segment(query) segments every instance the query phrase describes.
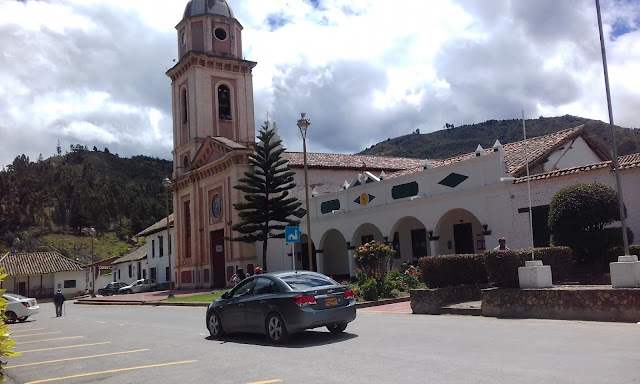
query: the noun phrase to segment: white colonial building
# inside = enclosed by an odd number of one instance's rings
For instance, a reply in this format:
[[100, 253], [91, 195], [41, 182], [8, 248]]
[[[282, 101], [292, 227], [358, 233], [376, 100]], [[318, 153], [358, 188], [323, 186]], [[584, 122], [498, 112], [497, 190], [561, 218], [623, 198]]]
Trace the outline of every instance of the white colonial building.
[[173, 225], [174, 223], [173, 214], [171, 214], [168, 221], [169, 229], [167, 229], [167, 218], [164, 218], [156, 223], [137, 234], [136, 237], [145, 237], [146, 241], [146, 257], [144, 266], [140, 265], [145, 269], [143, 278], [149, 278], [155, 280], [159, 288], [168, 287], [170, 275], [170, 266], [175, 265], [175, 261], [173, 249], [174, 240], [172, 239], [173, 235]]
[[[499, 237], [506, 236], [510, 248], [527, 247], [531, 245], [528, 217], [527, 183], [523, 182], [527, 162], [530, 166], [535, 245], [547, 245], [549, 237], [545, 227], [548, 205], [554, 191], [569, 183], [599, 181], [615, 186], [610, 158], [590, 140], [581, 126], [524, 142], [501, 144], [450, 159], [425, 161], [417, 159], [314, 153], [308, 153], [309, 189], [313, 196], [310, 200], [311, 238], [313, 249], [313, 269], [332, 275], [351, 275], [354, 271], [352, 256], [354, 247], [372, 239], [387, 242], [399, 251], [396, 263], [429, 255], [478, 252], [495, 246]], [[233, 236], [232, 225], [240, 220], [232, 205], [243, 200], [243, 193], [233, 188], [250, 168], [248, 158], [255, 146], [255, 124], [253, 104], [252, 72], [257, 63], [245, 60], [242, 49], [242, 27], [225, 1], [190, 0], [176, 29], [178, 61], [167, 73], [171, 81], [174, 138], [172, 187], [175, 219], [175, 260], [172, 277], [177, 288], [224, 287], [238, 267], [250, 270], [262, 263], [262, 245], [227, 241]], [[297, 268], [309, 268], [305, 233], [292, 254], [290, 246], [277, 239], [270, 239], [267, 258], [268, 270], [289, 269], [294, 261]], [[639, 156], [623, 157], [623, 182], [631, 229], [640, 236], [639, 204], [631, 194], [638, 190]], [[296, 171], [294, 196], [304, 200], [303, 153], [286, 152], [290, 168]], [[130, 268], [143, 268], [142, 261], [137, 260]], [[155, 258], [146, 252], [146, 263]], [[301, 230], [307, 232], [303, 216]], [[530, 156], [525, 158], [525, 145]]]

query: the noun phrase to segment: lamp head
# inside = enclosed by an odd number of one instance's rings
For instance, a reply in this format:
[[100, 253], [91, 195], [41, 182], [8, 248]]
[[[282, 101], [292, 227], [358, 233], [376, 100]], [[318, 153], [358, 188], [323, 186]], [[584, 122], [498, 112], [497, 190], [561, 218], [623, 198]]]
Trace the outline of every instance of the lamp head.
[[299, 128], [302, 132], [306, 132], [307, 129], [310, 124], [310, 120], [306, 118], [305, 119], [306, 113], [301, 113], [301, 119], [298, 120], [297, 124]]
[[168, 188], [171, 187], [172, 183], [170, 179], [166, 177], [165, 177], [162, 182], [162, 184], [163, 186]]

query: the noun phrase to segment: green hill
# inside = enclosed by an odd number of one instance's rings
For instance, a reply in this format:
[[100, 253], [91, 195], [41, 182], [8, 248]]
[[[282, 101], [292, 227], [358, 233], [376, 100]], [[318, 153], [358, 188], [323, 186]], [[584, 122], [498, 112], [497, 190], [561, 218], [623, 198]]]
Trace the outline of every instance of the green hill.
[[[144, 156], [125, 158], [106, 152], [90, 151], [80, 145], [75, 145], [69, 153], [33, 162], [24, 155], [19, 156], [0, 173], [0, 251], [13, 248], [15, 238], [24, 239], [22, 245], [32, 250], [46, 250], [47, 245], [38, 240], [52, 233], [86, 236], [85, 228], [94, 227], [101, 234], [114, 233], [125, 242], [138, 232], [166, 216], [166, 190], [162, 185], [162, 180], [172, 174], [172, 162]], [[118, 251], [113, 253], [118, 254], [123, 245], [117, 245]]]
[[[371, 155], [438, 159], [443, 159], [475, 151], [479, 143], [484, 148], [492, 147], [497, 138], [503, 144], [523, 140], [522, 120], [513, 119], [511, 120], [489, 120], [482, 123], [467, 125], [446, 129], [425, 134], [414, 133], [381, 142], [359, 153], [363, 155]], [[525, 120], [527, 136], [532, 137], [540, 136], [585, 124], [587, 133], [609, 152], [613, 149], [609, 124], [599, 121], [566, 115], [559, 117], [554, 117]], [[619, 155], [631, 154], [640, 151], [640, 129], [631, 129], [616, 126], [616, 138]]]

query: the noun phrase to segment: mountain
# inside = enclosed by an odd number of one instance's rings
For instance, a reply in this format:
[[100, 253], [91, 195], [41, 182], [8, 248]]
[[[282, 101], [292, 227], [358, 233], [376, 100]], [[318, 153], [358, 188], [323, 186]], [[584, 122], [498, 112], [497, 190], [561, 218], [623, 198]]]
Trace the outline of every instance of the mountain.
[[91, 151], [80, 145], [71, 146], [71, 152], [46, 159], [39, 158], [35, 163], [24, 155], [17, 156], [13, 162], [0, 172], [0, 242], [9, 247], [13, 240], [26, 231], [34, 231], [41, 234], [52, 233], [71, 233], [79, 234], [88, 227], [93, 227], [100, 232], [114, 232], [123, 240], [127, 240], [138, 232], [166, 216], [166, 202], [167, 190], [162, 184], [163, 178], [171, 176], [173, 162], [144, 156], [122, 158], [109, 152]]
[[[502, 144], [523, 140], [523, 133], [522, 120], [513, 119], [511, 120], [489, 120], [481, 123], [444, 129], [426, 134], [414, 133], [387, 140], [374, 145], [357, 154], [366, 155], [439, 159], [444, 159], [475, 151], [479, 143], [484, 148], [492, 147], [497, 138]], [[584, 124], [588, 134], [605, 149], [612, 153], [612, 142], [609, 124], [599, 121], [568, 115], [558, 117], [541, 117], [537, 119], [524, 120], [528, 138], [545, 135]], [[616, 126], [616, 139], [619, 156], [640, 152], [640, 129], [633, 129]]]

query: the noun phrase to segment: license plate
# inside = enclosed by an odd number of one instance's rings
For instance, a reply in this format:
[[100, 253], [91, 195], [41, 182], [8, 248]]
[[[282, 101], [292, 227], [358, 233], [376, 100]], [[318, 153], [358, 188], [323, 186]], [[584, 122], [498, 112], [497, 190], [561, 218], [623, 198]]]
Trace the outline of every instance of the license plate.
[[325, 307], [337, 306], [338, 305], [338, 301], [337, 298], [328, 298], [326, 299], [325, 300]]

